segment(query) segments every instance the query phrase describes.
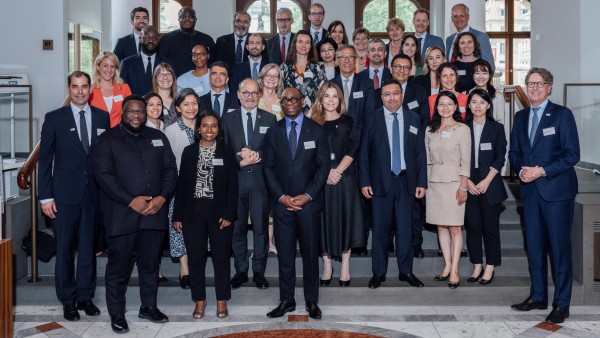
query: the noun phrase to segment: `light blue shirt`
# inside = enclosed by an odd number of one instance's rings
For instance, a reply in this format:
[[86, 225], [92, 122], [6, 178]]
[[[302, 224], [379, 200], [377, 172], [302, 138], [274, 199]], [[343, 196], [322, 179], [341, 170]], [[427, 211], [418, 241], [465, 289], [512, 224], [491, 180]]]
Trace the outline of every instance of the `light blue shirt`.
[[[549, 100], [547, 99], [542, 102], [542, 103], [539, 107], [541, 108], [537, 111], [538, 123], [538, 129], [541, 122], [544, 110], [547, 105]], [[534, 106], [531, 106], [529, 115], [528, 120], [528, 135], [531, 135], [531, 131], [533, 118], [534, 111], [533, 110]]]
[[[383, 74], [385, 67], [383, 66], [379, 68], [378, 69], [378, 74], [379, 84], [379, 88], [381, 88], [381, 86]], [[375, 67], [374, 69], [371, 65], [368, 69], [369, 69], [369, 76], [372, 80], [373, 79], [375, 72], [374, 73]]]
[[[383, 107], [386, 126], [388, 136], [388, 140], [390, 149], [390, 171], [392, 166], [393, 158], [392, 160], [393, 144], [392, 140], [393, 138], [393, 124], [394, 118], [391, 112], [387, 108]], [[403, 123], [403, 112], [402, 107], [398, 111], [397, 117], [399, 122], [400, 141], [401, 157], [401, 170], [405, 170], [406, 166], [404, 158], [404, 138], [403, 134], [404, 130]]]
[[[297, 136], [297, 140], [298, 142], [300, 136], [300, 132], [302, 125], [304, 117], [304, 114], [300, 113], [296, 119], [294, 121], [297, 123], [296, 128]], [[289, 134], [291, 130], [291, 121], [293, 120], [288, 117], [285, 117], [286, 131], [286, 135], [289, 140]], [[299, 143], [298, 146], [300, 146]]]
[[221, 94], [219, 97], [218, 95], [218, 99], [220, 106], [221, 111], [220, 112], [216, 112], [220, 115], [218, 116], [222, 116], [224, 111], [225, 105], [225, 98], [226, 90], [224, 90], [219, 93], [215, 92], [211, 89], [209, 91], [211, 95], [210, 94], [211, 108], [210, 106], [211, 110], [214, 106], [215, 96], [215, 94]]
[[86, 112], [84, 114], [86, 122], [88, 138], [88, 142], [91, 142], [92, 134], [91, 108], [90, 108], [89, 104], [85, 104], [87, 105], [82, 109], [81, 109], [73, 104], [74, 103], [70, 103], [70, 104], [73, 114], [75, 121], [76, 126], [79, 137], [81, 140], [81, 135], [80, 116], [79, 114], [81, 110], [84, 110]]
[[193, 75], [193, 71], [189, 71], [181, 75], [177, 78], [177, 82], [178, 90], [180, 91], [185, 88], [190, 88], [194, 90], [197, 94], [200, 97], [206, 94], [211, 90], [210, 85], [210, 69], [206, 74], [198, 77]]

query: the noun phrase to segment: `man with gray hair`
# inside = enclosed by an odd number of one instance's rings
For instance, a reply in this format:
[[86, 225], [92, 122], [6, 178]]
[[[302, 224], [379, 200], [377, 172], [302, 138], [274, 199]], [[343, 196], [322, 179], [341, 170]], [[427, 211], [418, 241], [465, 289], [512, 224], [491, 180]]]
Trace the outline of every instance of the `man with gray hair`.
[[250, 13], [239, 11], [235, 13], [233, 22], [234, 28], [234, 33], [223, 35], [216, 40], [215, 53], [215, 57], [214, 61], [223, 61], [232, 69], [236, 64], [240, 64], [247, 60], [248, 60], [248, 54], [246, 49], [244, 48], [246, 44], [251, 20]]
[[276, 21], [278, 30], [278, 34], [277, 34], [267, 41], [267, 47], [269, 59], [270, 61], [279, 65], [285, 63], [287, 54], [289, 50], [289, 46], [295, 35], [291, 31], [292, 24], [294, 23], [293, 15], [290, 9], [283, 7], [278, 10], [276, 14]]

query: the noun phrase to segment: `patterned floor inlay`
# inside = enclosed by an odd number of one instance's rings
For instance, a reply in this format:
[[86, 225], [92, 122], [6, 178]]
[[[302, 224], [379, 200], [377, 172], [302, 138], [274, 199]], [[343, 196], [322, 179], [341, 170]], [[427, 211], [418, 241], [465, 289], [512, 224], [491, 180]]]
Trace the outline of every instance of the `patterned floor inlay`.
[[380, 336], [350, 332], [323, 330], [308, 330], [300, 329], [298, 330], [283, 330], [261, 331], [256, 331], [245, 333], [238, 333], [223, 335], [217, 337], [224, 338], [288, 338], [292, 337], [297, 338], [312, 338], [316, 337], [325, 338], [376, 338]]

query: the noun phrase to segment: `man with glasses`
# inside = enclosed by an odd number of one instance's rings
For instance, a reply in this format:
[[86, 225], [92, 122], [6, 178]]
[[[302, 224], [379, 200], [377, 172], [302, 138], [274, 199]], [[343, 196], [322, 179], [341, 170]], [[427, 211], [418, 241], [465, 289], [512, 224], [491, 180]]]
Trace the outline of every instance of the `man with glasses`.
[[210, 91], [210, 86], [208, 62], [210, 57], [207, 47], [201, 44], [197, 44], [192, 48], [191, 59], [195, 66], [195, 69], [187, 72], [177, 78], [177, 82], [178, 90], [180, 91], [185, 88], [191, 88], [196, 92], [199, 97], [204, 95]]
[[[252, 262], [253, 281], [258, 289], [267, 289], [269, 284], [264, 275], [266, 267], [268, 252], [268, 232], [269, 210], [268, 194], [262, 173], [262, 159], [264, 147], [264, 140], [267, 130], [276, 123], [275, 115], [257, 108], [260, 96], [258, 83], [252, 79], [245, 79], [240, 83], [237, 95], [241, 104], [240, 108], [224, 114], [222, 118], [222, 127], [225, 142], [237, 152], [237, 157], [240, 168], [238, 176], [239, 192], [237, 218], [233, 225], [233, 231], [232, 248], [236, 273], [230, 281], [232, 289], [237, 289], [244, 283], [248, 282], [249, 256]], [[248, 216], [251, 218], [253, 235], [253, 253], [248, 256]]]
[[525, 233], [531, 274], [531, 287], [529, 296], [524, 302], [512, 305], [513, 310], [528, 311], [535, 309], [548, 309], [548, 278], [547, 253], [551, 252], [553, 268], [554, 294], [552, 305], [553, 309], [546, 318], [547, 322], [562, 323], [569, 315], [573, 279], [572, 264], [571, 230], [573, 218], [575, 197], [578, 192], [578, 182], [574, 167], [580, 160], [579, 139], [575, 119], [570, 109], [553, 103], [548, 99], [552, 92], [553, 76], [547, 69], [534, 67], [527, 74], [525, 80], [531, 106], [516, 113], [510, 141], [509, 160], [513, 169], [520, 179], [520, 194], [524, 204], [524, 221], [526, 225]]
[[264, 66], [269, 63], [267, 59], [268, 57], [265, 52], [266, 41], [260, 34], [252, 33], [248, 35], [245, 48], [247, 50], [248, 56], [247, 60], [240, 64], [236, 64], [232, 69], [229, 84], [230, 92], [237, 91], [240, 83], [245, 79], [250, 78], [254, 80], [258, 80], [258, 75]]
[[119, 60], [123, 60], [128, 57], [139, 53], [141, 49], [141, 29], [149, 23], [149, 13], [147, 9], [143, 7], [135, 7], [130, 14], [130, 22], [133, 28], [133, 32], [118, 39], [113, 52], [117, 56]]
[[140, 52], [121, 61], [121, 76], [124, 82], [129, 85], [133, 94], [138, 95], [144, 95], [152, 90], [152, 84], [154, 69], [161, 63], [167, 63], [172, 65], [172, 61], [157, 54], [157, 50], [159, 42], [159, 34], [156, 28], [150, 25], [148, 25], [142, 28], [141, 39], [142, 43]]
[[157, 308], [158, 275], [161, 251], [168, 224], [168, 201], [175, 189], [177, 178], [177, 170], [175, 158], [166, 135], [157, 129], [146, 127], [146, 104], [141, 96], [131, 95], [124, 99], [122, 109], [122, 119], [120, 124], [104, 133], [99, 139], [92, 156], [95, 177], [101, 190], [101, 205], [104, 216], [104, 225], [107, 237], [108, 255], [105, 278], [107, 308], [111, 319], [111, 328], [116, 333], [124, 333], [130, 331], [125, 317], [127, 281], [130, 273], [130, 262], [133, 258], [137, 262], [141, 303], [138, 317], [156, 323], [168, 322], [168, 317]]
[[267, 130], [263, 160], [263, 170], [264, 178], [272, 200], [274, 220], [275, 238], [278, 249], [280, 304], [266, 315], [270, 318], [278, 318], [296, 309], [295, 295], [296, 267], [296, 244], [298, 239], [302, 260], [305, 308], [311, 318], [320, 320], [322, 313], [318, 306], [320, 237], [321, 213], [324, 203], [322, 191], [327, 179], [329, 158], [328, 147], [323, 127], [303, 115], [304, 100], [298, 89], [292, 87], [284, 90], [280, 103], [285, 117]]
[[234, 33], [223, 35], [216, 40], [215, 53], [215, 61], [224, 61], [232, 70], [236, 64], [240, 64], [248, 59], [248, 52], [245, 48], [247, 41], [251, 18], [249, 13], [239, 11], [235, 13], [233, 22], [234, 28]]
[[451, 62], [455, 61], [452, 57], [454, 41], [460, 33], [467, 32], [471, 32], [477, 39], [480, 45], [481, 53], [480, 57], [489, 62], [492, 67], [492, 73], [495, 69], [495, 62], [494, 60], [489, 37], [486, 33], [475, 29], [469, 26], [469, 21], [470, 17], [469, 12], [469, 8], [464, 4], [460, 3], [453, 6], [451, 12], [451, 20], [457, 31], [446, 38], [446, 59]]
[[270, 61], [279, 65], [285, 63], [287, 54], [289, 50], [289, 46], [295, 36], [291, 31], [292, 24], [294, 23], [293, 15], [290, 9], [285, 7], [279, 9], [276, 14], [276, 22], [278, 30], [278, 34], [277, 34], [267, 41], [267, 47], [269, 59]]
[[229, 78], [229, 68], [225, 62], [217, 61], [210, 66], [210, 91], [199, 98], [199, 111], [212, 110], [220, 117], [225, 113], [233, 111], [239, 107], [239, 102], [236, 96], [232, 95], [226, 90]]
[[191, 7], [185, 6], [179, 10], [178, 14], [180, 29], [167, 33], [162, 36], [159, 49], [161, 55], [173, 61], [172, 65], [177, 77], [188, 71], [194, 69], [194, 65], [190, 57], [192, 51], [192, 47], [198, 44], [204, 45], [210, 54], [210, 60], [214, 60], [214, 54], [215, 44], [213, 39], [208, 35], [194, 29], [197, 21], [195, 10]]
[[309, 13], [309, 20], [311, 24], [310, 33], [313, 38], [313, 43], [315, 46], [323, 39], [327, 38], [328, 34], [327, 30], [323, 26], [325, 11], [323, 4], [318, 3], [314, 3], [310, 6]]

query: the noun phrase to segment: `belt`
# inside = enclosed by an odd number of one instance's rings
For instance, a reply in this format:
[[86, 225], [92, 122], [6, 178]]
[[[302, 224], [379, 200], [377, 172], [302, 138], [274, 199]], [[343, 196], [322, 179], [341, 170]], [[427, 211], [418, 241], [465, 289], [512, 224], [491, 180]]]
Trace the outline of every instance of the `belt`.
[[406, 170], [401, 170], [399, 174], [395, 175], [397, 174], [394, 174], [394, 172], [391, 172], [391, 175], [394, 177], [405, 176], [406, 174]]

